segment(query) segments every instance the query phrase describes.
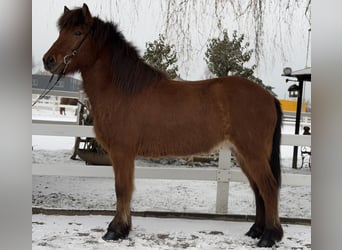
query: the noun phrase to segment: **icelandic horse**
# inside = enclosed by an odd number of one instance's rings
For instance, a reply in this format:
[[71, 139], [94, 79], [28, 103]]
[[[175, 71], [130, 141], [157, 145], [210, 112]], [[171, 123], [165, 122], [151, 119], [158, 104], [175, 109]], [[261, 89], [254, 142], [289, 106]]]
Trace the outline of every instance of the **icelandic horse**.
[[[70, 105], [77, 106], [78, 104], [78, 99], [74, 98], [62, 97], [60, 99], [60, 105]], [[65, 107], [60, 107], [60, 115], [64, 114], [64, 115], [66, 114], [66, 110]]]
[[279, 101], [257, 84], [245, 78], [234, 76], [198, 81], [173, 81], [164, 73], [146, 64], [139, 55], [137, 49], [128, 42], [114, 24], [92, 16], [86, 4], [82, 7], [70, 10], [66, 7], [58, 21], [59, 37], [43, 57], [45, 69], [55, 74], [67, 74], [79, 71], [83, 79], [83, 87], [92, 106], [93, 124], [97, 140], [108, 153], [111, 159], [115, 175], [116, 213], [102, 239], [107, 240], [117, 240], [127, 237], [132, 227], [130, 206], [134, 187], [134, 160], [136, 156], [158, 157], [171, 156], [187, 156], [199, 153], [206, 153], [226, 143], [235, 153], [242, 170], [247, 177], [255, 195], [256, 209], [255, 222], [246, 234], [253, 238], [259, 238], [257, 245], [261, 247], [270, 247], [283, 238], [283, 231], [278, 214], [278, 198], [281, 181], [280, 158], [280, 147], [282, 112]]

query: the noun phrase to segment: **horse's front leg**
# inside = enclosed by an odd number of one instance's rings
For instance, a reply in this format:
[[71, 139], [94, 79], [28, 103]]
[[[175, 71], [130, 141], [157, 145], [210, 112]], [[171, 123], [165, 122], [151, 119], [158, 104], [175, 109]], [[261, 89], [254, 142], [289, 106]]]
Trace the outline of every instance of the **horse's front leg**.
[[122, 239], [127, 237], [131, 229], [131, 217], [130, 206], [132, 195], [134, 188], [134, 157], [129, 157], [123, 154], [119, 155], [116, 151], [115, 153], [111, 154], [111, 157], [114, 169], [115, 179], [115, 188], [117, 201], [116, 208], [116, 213], [114, 218], [108, 227], [107, 232], [102, 238], [107, 241], [111, 240], [115, 240]]

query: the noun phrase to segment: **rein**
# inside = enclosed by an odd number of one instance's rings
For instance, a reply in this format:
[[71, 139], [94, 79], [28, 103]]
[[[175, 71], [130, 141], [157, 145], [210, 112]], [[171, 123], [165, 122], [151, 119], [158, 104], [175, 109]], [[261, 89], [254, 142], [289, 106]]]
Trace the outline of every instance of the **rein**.
[[54, 77], [54, 73], [52, 73], [52, 74], [49, 81], [47, 86], [44, 90], [34, 102], [32, 105], [32, 107], [40, 100], [44, 98], [57, 84], [61, 78], [65, 76], [65, 72], [68, 65], [71, 62], [72, 58], [78, 54], [78, 51], [81, 46], [84, 42], [92, 29], [90, 28], [79, 43], [77, 45], [73, 50], [72, 48], [72, 53], [65, 56], [64, 55], [63, 62], [62, 62], [57, 66], [56, 70], [53, 71], [57, 72], [60, 68], [62, 66], [63, 66], [63, 70], [61, 74], [59, 74], [55, 83], [49, 88], [48, 88]]

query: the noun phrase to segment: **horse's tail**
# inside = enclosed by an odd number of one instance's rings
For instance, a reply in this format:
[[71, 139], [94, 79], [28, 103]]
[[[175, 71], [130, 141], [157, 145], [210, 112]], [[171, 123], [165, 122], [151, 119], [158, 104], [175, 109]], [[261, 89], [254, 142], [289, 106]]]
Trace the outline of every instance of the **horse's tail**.
[[282, 117], [283, 115], [280, 103], [276, 98], [274, 98], [275, 102], [276, 111], [277, 115], [277, 119], [276, 126], [274, 131], [272, 149], [271, 156], [269, 161], [273, 175], [275, 178], [277, 182], [278, 188], [280, 188], [281, 184], [281, 174], [280, 155], [280, 151], [281, 135]]

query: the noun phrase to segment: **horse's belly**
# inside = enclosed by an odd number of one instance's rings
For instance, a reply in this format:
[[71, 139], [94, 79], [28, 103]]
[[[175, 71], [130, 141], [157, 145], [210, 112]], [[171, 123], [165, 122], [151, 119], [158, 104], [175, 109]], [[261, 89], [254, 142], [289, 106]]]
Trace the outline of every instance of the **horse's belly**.
[[181, 156], [188, 156], [201, 153], [206, 153], [216, 149], [223, 143], [227, 141], [222, 133], [217, 129], [212, 131], [207, 128], [201, 130], [200, 127], [194, 128], [187, 130], [183, 130], [179, 129], [171, 130], [165, 129], [165, 131], [158, 130], [151, 134], [143, 136], [143, 140], [140, 142], [139, 147], [138, 154], [142, 156], [149, 157]]

